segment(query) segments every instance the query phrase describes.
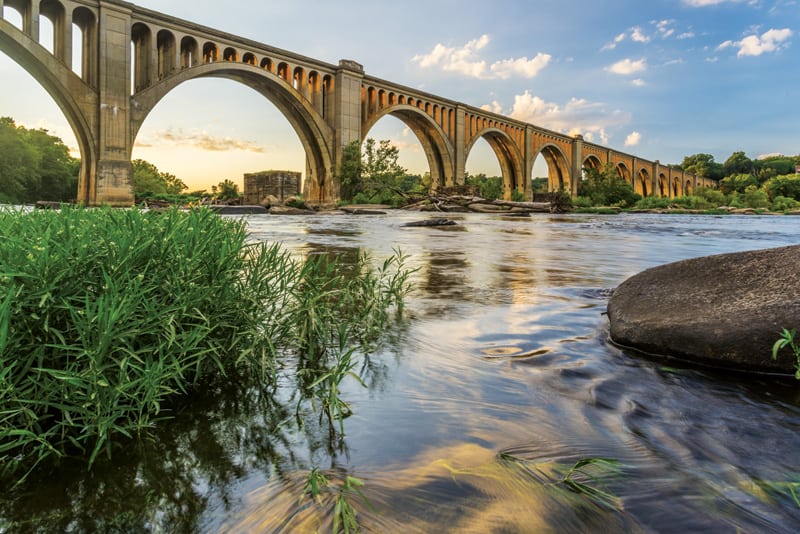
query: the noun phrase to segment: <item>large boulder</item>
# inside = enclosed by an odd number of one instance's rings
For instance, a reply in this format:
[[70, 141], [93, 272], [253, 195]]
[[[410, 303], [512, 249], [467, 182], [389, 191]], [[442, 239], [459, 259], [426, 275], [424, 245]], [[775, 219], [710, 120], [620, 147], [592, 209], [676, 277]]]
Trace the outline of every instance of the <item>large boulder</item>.
[[779, 248], [710, 256], [686, 260], [650, 269], [631, 277], [614, 290], [608, 305], [611, 341], [652, 354], [667, 356], [721, 368], [776, 373], [794, 373], [795, 358], [788, 347], [782, 350], [776, 360], [772, 360], [772, 347], [783, 329], [800, 328], [800, 245]]

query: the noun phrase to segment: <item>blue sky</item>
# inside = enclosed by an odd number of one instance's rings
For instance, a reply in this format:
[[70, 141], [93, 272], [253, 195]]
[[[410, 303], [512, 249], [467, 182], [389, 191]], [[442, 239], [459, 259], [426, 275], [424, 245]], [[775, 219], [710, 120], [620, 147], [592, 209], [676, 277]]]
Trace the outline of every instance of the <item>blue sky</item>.
[[[800, 2], [796, 0], [571, 0], [493, 0], [405, 0], [401, 2], [338, 0], [306, 0], [302, 2], [227, 2], [203, 0], [137, 0], [136, 4], [332, 63], [344, 58], [358, 60], [369, 74], [566, 133], [582, 133], [587, 139], [666, 163], [678, 163], [690, 153], [709, 153], [722, 163], [733, 151], [742, 150], [751, 158], [777, 153], [800, 154]], [[237, 83], [224, 80], [196, 80], [183, 85], [159, 104], [143, 126], [133, 153], [178, 176], [193, 188], [207, 187], [227, 177], [240, 182], [242, 173], [265, 169], [304, 169], [304, 154], [292, 129], [269, 101]], [[48, 128], [74, 146], [66, 121], [52, 101], [31, 77], [0, 53], [0, 115], [11, 116], [26, 126]], [[368, 136], [392, 141], [401, 148], [401, 163], [414, 172], [427, 171], [418, 142], [397, 119], [387, 118], [378, 123]], [[468, 172], [499, 174], [499, 167], [487, 144], [481, 143], [468, 160]], [[542, 163], [538, 163], [534, 174], [544, 174]]]

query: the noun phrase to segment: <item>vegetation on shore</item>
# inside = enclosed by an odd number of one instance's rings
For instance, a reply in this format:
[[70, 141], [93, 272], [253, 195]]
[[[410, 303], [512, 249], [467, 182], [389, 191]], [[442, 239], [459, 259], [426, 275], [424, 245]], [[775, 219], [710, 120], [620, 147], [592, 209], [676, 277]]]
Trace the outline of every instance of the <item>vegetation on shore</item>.
[[372, 350], [410, 290], [409, 272], [399, 251], [377, 267], [364, 255], [348, 261], [324, 255], [298, 260], [276, 245], [248, 242], [244, 223], [219, 217], [209, 210], [142, 212], [138, 210], [74, 209], [66, 207], [59, 211], [0, 211], [0, 419], [0, 478], [7, 487], [24, 479], [37, 464], [82, 457], [90, 467], [100, 454], [108, 455], [128, 441], [147, 436], [148, 431], [199, 392], [205, 394], [230, 381], [264, 389], [275, 384], [284, 368], [297, 378], [298, 410], [303, 398], [333, 430], [344, 430], [341, 421], [352, 411], [341, 395], [341, 382], [353, 376], [360, 356]]

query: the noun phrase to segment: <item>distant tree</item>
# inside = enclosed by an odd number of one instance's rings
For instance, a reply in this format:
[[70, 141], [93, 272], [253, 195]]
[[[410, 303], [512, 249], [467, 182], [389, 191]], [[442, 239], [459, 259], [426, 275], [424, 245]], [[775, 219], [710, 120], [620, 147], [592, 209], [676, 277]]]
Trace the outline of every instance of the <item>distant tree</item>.
[[338, 175], [340, 183], [340, 197], [344, 199], [351, 199], [361, 190], [361, 147], [359, 141], [353, 141], [344, 147], [343, 152], [342, 161], [339, 168]]
[[602, 169], [590, 168], [584, 168], [584, 174], [586, 179], [581, 181], [578, 192], [578, 196], [589, 198], [593, 205], [617, 205], [623, 207], [633, 206], [642, 197], [634, 192], [633, 186], [622, 178], [613, 164], [608, 163]]
[[755, 168], [753, 161], [748, 158], [742, 150], [735, 152], [727, 159], [723, 165], [724, 176], [747, 174], [754, 174]]
[[760, 182], [763, 183], [773, 177], [791, 174], [794, 174], [796, 165], [800, 164], [800, 156], [790, 156], [776, 155], [755, 160], [754, 164], [756, 168], [756, 172]]
[[69, 150], [58, 137], [53, 136], [43, 129], [29, 129], [15, 124], [14, 120], [3, 116], [0, 120], [0, 195], [0, 201], [14, 203], [33, 202], [37, 200], [70, 201], [75, 199], [77, 190], [77, 178], [81, 162], [70, 156]]
[[772, 200], [780, 196], [796, 200], [800, 200], [800, 176], [793, 174], [786, 174], [788, 175], [777, 176], [766, 181], [763, 186]]
[[368, 138], [362, 147], [355, 141], [344, 148], [342, 161], [338, 173], [341, 186], [340, 197], [347, 200], [401, 204], [403, 195], [409, 189], [420, 189], [423, 182], [423, 177], [410, 178], [408, 171], [398, 164], [399, 149], [391, 144], [389, 140], [382, 140], [376, 143], [374, 139]]
[[713, 155], [700, 153], [690, 156], [686, 156], [679, 167], [686, 172], [694, 174], [698, 176], [719, 180], [725, 176], [724, 167], [715, 161]]
[[225, 179], [217, 185], [212, 187], [212, 192], [218, 199], [223, 201], [236, 199], [240, 197], [238, 185], [229, 179]]
[[177, 195], [187, 189], [186, 184], [172, 174], [160, 171], [154, 164], [141, 159], [132, 160], [133, 170], [134, 193], [137, 197], [148, 196], [171, 195]]
[[482, 198], [492, 200], [502, 198], [503, 194], [503, 182], [501, 177], [487, 177], [483, 172], [476, 175], [470, 175], [469, 173], [465, 173], [465, 184], [473, 186], [478, 189], [478, 193]]
[[546, 193], [549, 181], [547, 177], [537, 177], [532, 179], [531, 187], [534, 193]]
[[758, 186], [759, 184], [757, 178], [751, 174], [735, 174], [733, 175], [727, 176], [720, 181], [720, 189], [725, 194], [729, 194], [734, 192], [739, 193], [743, 193], [747, 187], [753, 185]]
[[361, 174], [362, 192], [369, 197], [373, 197], [380, 191], [399, 189], [399, 183], [407, 173], [406, 169], [399, 165], [398, 161], [399, 155], [399, 149], [391, 144], [389, 140], [382, 140], [377, 143], [374, 139], [368, 138], [364, 144], [361, 160]]

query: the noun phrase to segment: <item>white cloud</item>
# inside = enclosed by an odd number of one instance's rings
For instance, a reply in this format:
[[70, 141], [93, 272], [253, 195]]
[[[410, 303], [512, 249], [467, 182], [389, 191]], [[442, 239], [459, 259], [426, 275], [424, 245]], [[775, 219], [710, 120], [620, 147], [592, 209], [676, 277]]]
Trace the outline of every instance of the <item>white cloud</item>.
[[717, 47], [717, 51], [732, 47], [738, 48], [737, 57], [752, 56], [759, 56], [765, 53], [773, 52], [781, 50], [789, 45], [787, 41], [793, 34], [792, 30], [786, 28], [782, 29], [771, 29], [760, 35], [749, 35], [739, 41], [733, 41], [729, 40], [724, 42]]
[[695, 37], [695, 33], [691, 31], [687, 31], [687, 32], [682, 33], [677, 36], [677, 39], [681, 40], [690, 39]]
[[496, 61], [490, 65], [478, 54], [490, 43], [490, 37], [485, 34], [478, 38], [471, 40], [460, 48], [449, 47], [438, 43], [430, 53], [421, 55], [415, 55], [412, 60], [424, 68], [439, 67], [446, 71], [459, 73], [471, 77], [481, 79], [508, 79], [514, 76], [518, 76], [531, 79], [536, 76], [541, 70], [547, 66], [552, 58], [549, 54], [539, 53], [532, 59], [526, 57], [514, 58]]
[[683, 0], [683, 3], [691, 7], [703, 7], [721, 4], [731, 0]]
[[624, 145], [625, 147], [636, 146], [640, 143], [642, 137], [640, 133], [636, 131], [631, 132], [626, 138]]
[[640, 27], [633, 27], [631, 33], [631, 37], [632, 41], [642, 43], [646, 43], [650, 41], [650, 37], [644, 34]]
[[628, 75], [646, 70], [647, 66], [645, 59], [633, 60], [626, 58], [606, 68], [605, 70], [615, 74]]
[[229, 137], [215, 137], [204, 131], [195, 130], [187, 132], [180, 128], [176, 129], [168, 128], [168, 129], [156, 131], [151, 139], [142, 139], [135, 142], [135, 147], [144, 148], [161, 147], [168, 145], [190, 147], [212, 152], [241, 151], [260, 153], [266, 153], [265, 148], [253, 142]]
[[750, 5], [754, 6], [759, 4], [761, 0], [683, 0], [682, 4], [692, 7], [705, 7], [718, 5], [726, 3], [746, 3]]
[[615, 49], [618, 44], [624, 41], [626, 37], [626, 33], [623, 32], [619, 34], [609, 43], [603, 46], [602, 51]]
[[645, 86], [646, 84], [645, 80], [638, 78], [639, 79], [635, 79], [631, 82], [632, 84], [633, 85], [639, 87]]
[[551, 55], [539, 53], [531, 60], [526, 57], [504, 60], [493, 63], [490, 68], [492, 75], [491, 77], [505, 80], [517, 75], [527, 78], [534, 78], [541, 70], [547, 66], [551, 59]]
[[[510, 117], [569, 135], [582, 134], [587, 141], [592, 142], [598, 141], [604, 144], [608, 143], [607, 129], [627, 124], [630, 120], [629, 115], [618, 111], [608, 112], [602, 102], [592, 102], [582, 99], [572, 98], [563, 106], [553, 102], [548, 102], [526, 90], [523, 94], [515, 96], [512, 109], [507, 113]], [[499, 102], [495, 101], [482, 108], [497, 113], [505, 114], [507, 112]]]
[[663, 39], [666, 39], [672, 36], [675, 32], [674, 28], [671, 27], [675, 21], [671, 19], [664, 19], [666, 20], [655, 21], [651, 21], [656, 27], [658, 35]]

